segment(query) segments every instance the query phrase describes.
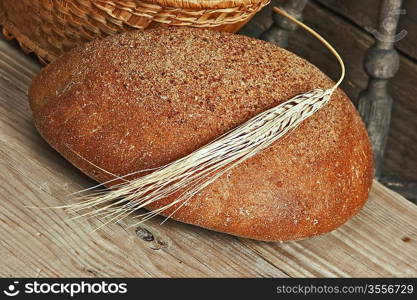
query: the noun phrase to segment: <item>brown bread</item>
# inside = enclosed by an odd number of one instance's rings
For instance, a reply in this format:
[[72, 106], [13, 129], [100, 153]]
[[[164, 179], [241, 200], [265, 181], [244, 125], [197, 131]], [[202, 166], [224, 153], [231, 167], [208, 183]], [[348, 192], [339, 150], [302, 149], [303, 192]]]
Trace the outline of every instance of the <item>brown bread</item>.
[[[314, 66], [295, 55], [268, 43], [238, 35], [186, 28], [161, 28], [145, 31], [135, 31], [93, 42], [71, 51], [49, 65], [34, 79], [29, 96], [36, 126], [43, 137], [59, 152], [87, 175], [101, 182], [109, 180], [111, 176], [101, 171], [73, 153], [76, 152], [100, 167], [118, 175], [160, 166], [186, 155], [259, 113], [310, 89], [331, 87], [332, 81]], [[284, 241], [304, 238], [328, 232], [341, 225], [358, 212], [367, 199], [372, 180], [372, 154], [364, 126], [351, 102], [342, 91], [338, 90], [329, 104], [306, 121], [292, 133], [279, 141], [260, 154], [243, 163], [206, 188], [175, 214], [174, 219], [218, 231], [255, 239], [271, 241]], [[156, 208], [173, 200], [168, 198], [150, 208]]]

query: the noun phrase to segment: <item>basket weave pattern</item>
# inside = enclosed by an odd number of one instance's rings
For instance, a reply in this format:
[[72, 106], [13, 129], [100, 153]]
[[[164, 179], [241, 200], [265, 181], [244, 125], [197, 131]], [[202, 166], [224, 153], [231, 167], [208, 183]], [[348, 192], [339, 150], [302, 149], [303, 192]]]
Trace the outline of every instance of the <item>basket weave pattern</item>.
[[24, 50], [28, 52], [35, 52], [43, 62], [51, 61], [64, 52], [84, 42], [133, 29], [143, 29], [158, 26], [162, 24], [208, 28], [225, 31], [235, 32], [243, 25], [258, 11], [270, 1], [268, 0], [236, 0], [232, 1], [210, 0], [121, 0], [117, 1], [101, 0], [0, 0], [0, 23], [3, 27], [3, 33], [8, 38], [16, 38]]

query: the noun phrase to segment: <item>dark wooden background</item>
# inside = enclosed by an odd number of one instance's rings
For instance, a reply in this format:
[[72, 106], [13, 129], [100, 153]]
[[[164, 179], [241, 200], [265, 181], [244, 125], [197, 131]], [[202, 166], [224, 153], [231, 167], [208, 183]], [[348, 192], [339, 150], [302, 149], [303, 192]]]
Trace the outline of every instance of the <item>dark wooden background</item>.
[[[392, 111], [392, 118], [387, 147], [384, 158], [382, 182], [391, 188], [400, 192], [409, 199], [413, 201], [417, 201], [417, 53], [417, 0], [404, 0], [405, 15], [401, 15], [398, 31], [407, 30], [407, 36], [395, 44], [400, 56], [400, 69], [389, 85], [389, 91], [394, 100]], [[363, 63], [366, 50], [373, 44], [374, 38], [365, 28], [375, 28], [378, 17], [379, 0], [310, 0], [304, 10], [304, 22], [316, 30], [335, 46], [344, 59], [347, 69], [347, 75], [342, 87], [355, 104], [359, 94], [367, 85], [368, 77], [364, 70]], [[290, 37], [288, 49], [307, 59], [333, 78], [337, 78], [339, 70], [333, 56], [316, 40], [304, 31], [298, 30]], [[271, 5], [266, 7], [245, 27], [239, 32], [246, 35], [257, 37], [272, 24], [271, 12], [272, 4], [279, 4], [281, 0], [273, 0]]]

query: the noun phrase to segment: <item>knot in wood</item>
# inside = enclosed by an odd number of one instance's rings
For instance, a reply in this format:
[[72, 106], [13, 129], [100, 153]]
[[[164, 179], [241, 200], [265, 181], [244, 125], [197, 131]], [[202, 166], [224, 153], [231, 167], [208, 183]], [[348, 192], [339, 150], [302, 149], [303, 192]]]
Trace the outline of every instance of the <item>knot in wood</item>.
[[142, 227], [138, 227], [136, 230], [136, 235], [143, 240], [149, 242], [154, 240], [154, 237], [152, 233], [146, 229]]

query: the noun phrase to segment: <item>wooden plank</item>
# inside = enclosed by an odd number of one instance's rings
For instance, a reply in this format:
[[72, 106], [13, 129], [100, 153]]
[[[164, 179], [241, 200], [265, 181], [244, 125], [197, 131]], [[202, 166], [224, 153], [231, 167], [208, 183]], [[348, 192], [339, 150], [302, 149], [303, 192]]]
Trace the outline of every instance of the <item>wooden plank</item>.
[[[375, 180], [372, 192], [367, 204], [359, 214], [344, 225], [330, 234], [302, 241], [283, 244], [261, 244], [247, 240], [245, 244], [256, 250], [271, 263], [280, 267], [290, 276], [311, 276], [346, 277], [350, 276], [361, 277], [373, 276], [377, 277], [402, 276], [417, 277], [417, 266], [415, 262], [417, 253], [417, 215], [416, 206], [384, 187]], [[411, 227], [404, 227], [406, 222]]]
[[[338, 0], [315, 0], [330, 9], [336, 13], [341, 15], [364, 29], [369, 28], [377, 28], [378, 12], [380, 0], [367, 0], [366, 9], [364, 9], [364, 5], [362, 0], [352, 0], [348, 1]], [[417, 2], [414, 0], [403, 0], [402, 11], [397, 12], [401, 15], [398, 28], [398, 32], [404, 31], [408, 32], [404, 39], [399, 40], [396, 44], [397, 49], [416, 60], [417, 60], [417, 46], [415, 42], [417, 38]]]
[[417, 208], [403, 198], [375, 182], [370, 200], [364, 209], [344, 226], [329, 234], [307, 240], [282, 244], [260, 242], [229, 236], [173, 221], [160, 225], [161, 218], [154, 219], [141, 226], [152, 234], [153, 240], [147, 241], [136, 234], [137, 227], [128, 228], [134, 222], [131, 218], [120, 224], [110, 224], [99, 230], [93, 231], [102, 224], [102, 219], [71, 219], [71, 215], [63, 209], [41, 209], [37, 208], [62, 205], [71, 202], [66, 194], [91, 186], [93, 182], [63, 159], [42, 140], [33, 127], [27, 101], [26, 91], [31, 79], [39, 69], [39, 65], [31, 58], [24, 55], [4, 40], [0, 40], [0, 200], [2, 204], [0, 208], [0, 276], [44, 277], [93, 276], [194, 277], [270, 277], [307, 276], [417, 276]]

